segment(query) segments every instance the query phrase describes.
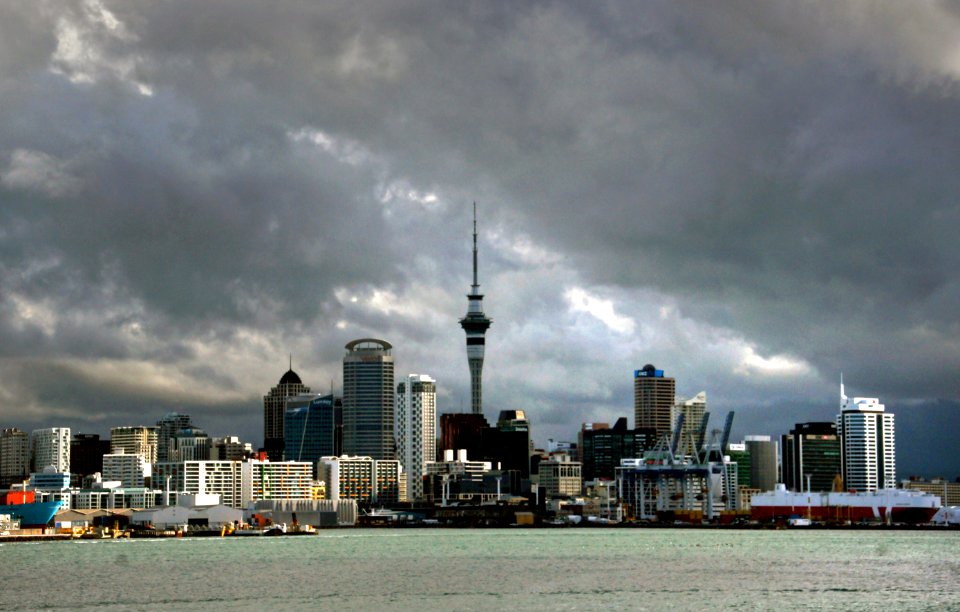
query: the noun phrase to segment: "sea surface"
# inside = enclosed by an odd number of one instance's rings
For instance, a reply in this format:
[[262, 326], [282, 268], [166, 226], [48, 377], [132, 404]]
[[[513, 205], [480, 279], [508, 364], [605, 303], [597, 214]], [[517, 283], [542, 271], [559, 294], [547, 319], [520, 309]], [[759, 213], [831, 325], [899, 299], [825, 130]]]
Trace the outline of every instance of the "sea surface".
[[182, 539], [11, 543], [0, 545], [0, 609], [219, 609], [262, 610], [313, 609], [360, 610], [678, 610], [756, 609], [843, 610], [960, 610], [960, 532], [913, 531], [628, 529], [378, 529], [325, 530], [318, 536], [267, 538], [186, 538]]

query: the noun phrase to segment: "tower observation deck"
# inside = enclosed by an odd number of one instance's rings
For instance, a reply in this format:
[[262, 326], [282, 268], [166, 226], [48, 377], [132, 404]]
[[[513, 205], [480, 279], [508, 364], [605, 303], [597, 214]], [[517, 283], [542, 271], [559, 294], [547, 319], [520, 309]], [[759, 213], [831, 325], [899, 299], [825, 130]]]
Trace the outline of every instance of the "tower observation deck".
[[477, 243], [476, 205], [474, 202], [473, 261], [473, 281], [470, 292], [467, 296], [468, 300], [468, 309], [466, 315], [459, 321], [466, 334], [466, 347], [471, 380], [471, 412], [475, 414], [483, 414], [482, 401], [482, 372], [485, 348], [485, 333], [493, 321], [484, 314], [482, 306], [483, 294], [480, 293], [478, 280], [477, 267], [478, 258]]

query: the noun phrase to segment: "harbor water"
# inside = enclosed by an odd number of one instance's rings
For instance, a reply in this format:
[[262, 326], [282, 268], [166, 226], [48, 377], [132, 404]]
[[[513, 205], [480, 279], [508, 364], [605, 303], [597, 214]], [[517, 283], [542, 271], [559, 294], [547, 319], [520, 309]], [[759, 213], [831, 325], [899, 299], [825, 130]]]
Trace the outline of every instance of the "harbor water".
[[0, 545], [0, 609], [146, 609], [161, 606], [171, 609], [301, 609], [596, 610], [731, 609], [960, 609], [960, 532], [857, 530], [546, 529], [383, 529], [325, 530], [317, 536], [266, 538], [186, 538], [180, 539], [11, 543]]

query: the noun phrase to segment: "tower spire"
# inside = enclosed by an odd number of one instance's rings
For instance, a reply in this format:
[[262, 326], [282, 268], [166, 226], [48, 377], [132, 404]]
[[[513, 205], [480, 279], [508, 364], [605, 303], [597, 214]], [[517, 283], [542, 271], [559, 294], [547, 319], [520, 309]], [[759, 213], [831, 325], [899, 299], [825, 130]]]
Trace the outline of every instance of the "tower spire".
[[477, 234], [477, 227], [476, 204], [477, 203], [473, 202], [473, 274], [472, 293], [475, 295], [479, 293], [478, 272], [478, 257]]

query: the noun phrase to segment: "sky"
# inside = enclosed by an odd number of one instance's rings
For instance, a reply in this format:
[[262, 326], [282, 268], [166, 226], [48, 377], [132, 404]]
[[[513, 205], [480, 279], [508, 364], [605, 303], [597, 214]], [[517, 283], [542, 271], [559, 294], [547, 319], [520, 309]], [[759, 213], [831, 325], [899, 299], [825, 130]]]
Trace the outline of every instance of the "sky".
[[471, 280], [472, 202], [478, 203], [480, 285], [492, 326], [487, 334], [483, 400], [488, 420], [507, 408], [526, 410], [536, 441], [574, 440], [582, 422], [633, 419], [633, 371], [650, 362], [676, 379], [682, 397], [706, 391], [713, 427], [734, 409], [734, 440], [746, 434], [780, 435], [799, 422], [835, 419], [842, 372], [848, 396], [878, 397], [896, 416], [898, 475], [960, 477], [960, 240], [960, 11], [955, 3], [848, 0], [844, 2], [453, 2], [89, 0], [23, 2], [0, 0], [0, 427], [59, 427], [107, 435], [111, 426], [151, 424], [169, 411], [188, 412], [207, 433], [262, 443], [262, 398], [289, 366], [316, 392], [339, 391], [344, 344], [356, 338], [381, 337], [393, 344], [397, 376], [426, 373], [437, 379], [439, 412], [469, 411], [469, 376], [460, 319]]

